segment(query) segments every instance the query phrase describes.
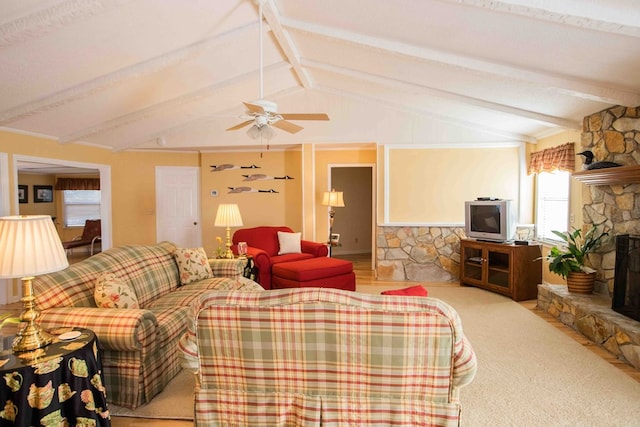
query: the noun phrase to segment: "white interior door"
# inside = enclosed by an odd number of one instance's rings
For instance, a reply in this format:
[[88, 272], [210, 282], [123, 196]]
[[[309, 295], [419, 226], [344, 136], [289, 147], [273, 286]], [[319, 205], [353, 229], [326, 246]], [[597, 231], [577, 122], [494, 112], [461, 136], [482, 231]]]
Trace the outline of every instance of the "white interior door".
[[178, 247], [202, 247], [200, 212], [199, 183], [199, 167], [156, 167], [156, 198], [157, 238], [158, 242], [166, 240], [175, 243]]

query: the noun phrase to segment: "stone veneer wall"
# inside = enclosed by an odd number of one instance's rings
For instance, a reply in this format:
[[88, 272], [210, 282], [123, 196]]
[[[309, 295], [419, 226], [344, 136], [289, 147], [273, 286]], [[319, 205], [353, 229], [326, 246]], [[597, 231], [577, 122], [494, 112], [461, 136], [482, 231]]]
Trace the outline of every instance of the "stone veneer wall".
[[[627, 166], [640, 164], [640, 107], [633, 108], [617, 106], [584, 118], [581, 139], [582, 150], [576, 147], [576, 153], [584, 150], [592, 150], [597, 161], [612, 161]], [[582, 197], [583, 201], [583, 217], [585, 225], [594, 224], [607, 230], [611, 236], [622, 234], [640, 234], [640, 182], [626, 185], [584, 185]], [[615, 263], [615, 239], [611, 238], [589, 257], [590, 263], [597, 272], [596, 292], [611, 296], [613, 291]]]
[[[395, 226], [378, 226], [376, 236], [376, 266], [377, 278], [381, 280], [400, 281], [445, 282], [457, 282], [460, 277], [460, 239], [467, 238], [463, 227]], [[530, 234], [530, 227], [519, 227], [515, 231], [517, 239], [527, 239]]]
[[381, 280], [404, 281], [450, 282], [459, 280], [460, 250], [460, 239], [465, 237], [464, 228], [460, 227], [440, 227], [378, 226], [376, 234], [376, 264], [377, 278]]

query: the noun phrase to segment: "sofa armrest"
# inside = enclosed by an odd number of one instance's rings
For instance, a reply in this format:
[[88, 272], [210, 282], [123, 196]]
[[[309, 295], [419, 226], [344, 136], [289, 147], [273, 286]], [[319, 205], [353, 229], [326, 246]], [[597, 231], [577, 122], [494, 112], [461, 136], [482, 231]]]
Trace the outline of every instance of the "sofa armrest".
[[477, 369], [477, 359], [474, 351], [468, 339], [463, 335], [455, 344], [454, 352], [453, 383], [454, 387], [461, 387], [467, 385], [474, 379]]
[[151, 311], [144, 309], [120, 309], [85, 307], [62, 307], [58, 308], [52, 308], [40, 313], [37, 321], [44, 329], [52, 329], [58, 327], [80, 327], [90, 329], [96, 334], [100, 343], [105, 349], [121, 351], [138, 351], [148, 346], [155, 341], [157, 322], [155, 315]]
[[244, 269], [244, 261], [240, 259], [209, 259], [209, 264], [213, 272], [214, 277], [225, 277], [237, 279], [242, 277]]
[[328, 249], [327, 244], [323, 243], [314, 242], [305, 240], [301, 240], [301, 251], [304, 253], [309, 253], [317, 257], [326, 257], [328, 254]]

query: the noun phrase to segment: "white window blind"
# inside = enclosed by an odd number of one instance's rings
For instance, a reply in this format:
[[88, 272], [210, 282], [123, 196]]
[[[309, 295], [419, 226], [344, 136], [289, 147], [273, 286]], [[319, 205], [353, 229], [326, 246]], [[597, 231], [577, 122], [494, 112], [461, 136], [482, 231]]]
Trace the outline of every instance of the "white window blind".
[[568, 230], [569, 204], [569, 188], [571, 173], [564, 171], [556, 171], [552, 172], [542, 172], [537, 174], [536, 230], [536, 237], [541, 240], [558, 240], [558, 237], [551, 230], [555, 230], [563, 232]]
[[66, 227], [84, 226], [86, 219], [100, 219], [100, 212], [101, 194], [100, 190], [63, 190], [64, 216], [64, 223]]

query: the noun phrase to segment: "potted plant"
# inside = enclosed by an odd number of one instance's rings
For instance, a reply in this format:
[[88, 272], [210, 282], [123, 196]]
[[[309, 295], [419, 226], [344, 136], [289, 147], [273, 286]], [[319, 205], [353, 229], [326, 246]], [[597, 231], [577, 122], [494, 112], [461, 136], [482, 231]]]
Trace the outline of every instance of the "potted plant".
[[574, 228], [573, 232], [561, 232], [553, 230], [551, 231], [566, 243], [566, 247], [560, 248], [556, 246], [552, 247], [546, 259], [549, 263], [549, 270], [554, 273], [559, 275], [566, 279], [569, 292], [582, 293], [592, 293], [595, 280], [595, 270], [584, 265], [588, 254], [592, 252], [599, 247], [604, 237], [608, 236], [608, 232], [600, 231], [594, 225], [583, 234], [581, 229]]

